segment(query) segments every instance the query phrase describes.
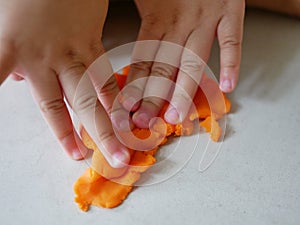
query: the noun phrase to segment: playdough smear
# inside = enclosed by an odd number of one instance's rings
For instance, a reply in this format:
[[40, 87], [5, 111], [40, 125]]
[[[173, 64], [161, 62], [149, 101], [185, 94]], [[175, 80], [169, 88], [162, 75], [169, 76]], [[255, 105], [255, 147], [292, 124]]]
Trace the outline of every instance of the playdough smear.
[[[196, 109], [190, 111], [186, 119], [181, 124], [173, 125], [166, 123], [162, 123], [154, 124], [152, 130], [152, 136], [154, 132], [154, 137], [160, 137], [162, 141], [154, 148], [148, 151], [137, 151], [130, 149], [131, 158], [129, 166], [120, 169], [112, 168], [108, 163], [102, 154], [83, 127], [81, 130], [81, 136], [86, 147], [93, 150], [92, 164], [74, 184], [75, 200], [81, 210], [87, 211], [91, 205], [107, 208], [112, 208], [121, 204], [132, 190], [135, 182], [140, 178], [141, 174], [153, 165], [156, 161], [155, 154], [159, 147], [167, 142], [168, 137], [172, 136], [191, 135], [194, 129], [194, 125], [193, 121], [199, 119], [200, 121], [200, 126], [205, 128], [205, 131], [210, 133], [211, 140], [218, 142], [221, 137], [222, 131], [218, 121], [224, 114], [229, 112], [230, 108], [230, 103], [226, 96], [222, 94], [222, 98], [213, 97], [214, 93], [221, 93], [216, 82], [204, 74], [201, 81], [205, 86], [205, 93], [200, 87], [194, 98], [194, 102]], [[114, 74], [121, 90], [124, 87], [129, 69], [129, 67], [125, 67], [122, 71], [122, 74]], [[147, 129], [134, 128], [132, 132], [138, 139], [146, 139], [151, 135], [151, 131]], [[159, 116], [163, 118], [164, 113], [168, 106], [166, 103]], [[214, 110], [211, 110], [209, 103], [214, 100]], [[207, 96], [212, 96], [208, 102]]]

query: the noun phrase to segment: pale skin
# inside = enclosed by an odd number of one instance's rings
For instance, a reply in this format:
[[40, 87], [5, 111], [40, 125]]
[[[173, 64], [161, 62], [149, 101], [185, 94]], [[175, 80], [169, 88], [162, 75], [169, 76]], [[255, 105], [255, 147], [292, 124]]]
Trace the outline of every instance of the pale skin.
[[[30, 87], [32, 94], [44, 117], [58, 140], [67, 153], [74, 159], [81, 159], [86, 151], [78, 135], [73, 132], [73, 125], [63, 97], [64, 95], [72, 105], [73, 101], [74, 90], [86, 69], [94, 60], [104, 52], [101, 42], [102, 31], [108, 7], [108, 1], [91, 0], [87, 1], [73, 0], [54, 1], [50, 0], [16, 0], [8, 1], [0, 1], [1, 22], [0, 27], [0, 84], [10, 74], [24, 78]], [[108, 103], [104, 106], [98, 102], [96, 116], [101, 119], [97, 133], [99, 141], [97, 145], [104, 145], [112, 157], [107, 156], [110, 163], [116, 167], [119, 161], [127, 163], [129, 159], [127, 148], [122, 145], [114, 135], [110, 120], [106, 112], [109, 107]], [[95, 90], [91, 88], [73, 104], [73, 110], [78, 114], [89, 118], [94, 122], [94, 106], [93, 101]], [[104, 89], [97, 94], [113, 91]]]
[[[190, 1], [188, 5], [186, 1], [176, 0], [169, 0], [165, 1], [155, 0], [148, 1], [136, 0], [137, 6], [142, 19], [142, 25], [137, 40], [160, 40], [175, 43], [191, 50], [207, 63], [214, 38], [217, 36], [219, 42], [220, 48], [221, 67], [220, 74], [220, 87], [222, 91], [227, 92], [233, 91], [237, 84], [241, 55], [241, 48], [243, 28], [243, 23], [245, 3], [240, 0], [232, 0], [228, 1], [218, 0], [214, 1], [206, 0]], [[170, 106], [165, 115], [166, 121], [173, 124], [179, 123], [186, 116], [187, 112], [186, 99], [181, 92], [180, 87], [185, 90], [192, 99], [198, 87], [196, 83], [183, 73], [176, 74], [176, 68], [160, 63], [138, 63], [132, 65], [127, 84], [141, 77], [162, 77], [173, 80], [180, 86], [174, 90], [171, 100], [171, 104], [175, 107]], [[153, 88], [157, 88], [156, 92], [169, 87], [161, 87], [160, 83], [149, 82], [133, 86], [122, 94], [130, 100], [122, 102], [124, 108], [135, 112], [132, 118], [134, 125], [147, 129], [150, 119], [157, 115], [165, 102], [160, 98], [151, 97], [145, 98], [137, 104], [131, 110], [131, 101], [137, 98], [141, 99], [144, 93]], [[154, 53], [155, 54], [165, 51], [163, 46], [159, 46]], [[180, 59], [182, 66], [185, 62]], [[202, 76], [199, 71], [198, 76]]]
[[[94, 104], [84, 104], [98, 95], [96, 115], [99, 125], [96, 131], [98, 145], [104, 147], [109, 154], [104, 154], [112, 166], [121, 167], [130, 160], [127, 148], [120, 143], [114, 134], [112, 123], [117, 126], [121, 120], [126, 110], [135, 112], [129, 124], [147, 128], [150, 119], [156, 116], [164, 103], [162, 100], [151, 97], [143, 99], [132, 107], [131, 100], [143, 98], [143, 90], [151, 89], [155, 84], [149, 82], [129, 88], [124, 94], [125, 99], [116, 112], [111, 110], [113, 101], [119, 92], [115, 81], [112, 77], [101, 90], [97, 89], [97, 84], [92, 80], [94, 87], [87, 91], [79, 100], [74, 102], [74, 94], [73, 90], [87, 68], [94, 60], [105, 52], [101, 42], [102, 31], [108, 7], [108, 1], [104, 0], [64, 0], [60, 1], [46, 0], [0, 0], [0, 85], [10, 74], [15, 80], [25, 79], [31, 89], [32, 95], [53, 132], [65, 151], [74, 159], [81, 159], [86, 151], [78, 135], [73, 132], [73, 126], [63, 96], [69, 101], [74, 111], [83, 118], [88, 118]], [[206, 0], [190, 1], [190, 5], [180, 0], [136, 0], [136, 4], [142, 19], [138, 40], [161, 40], [176, 43], [191, 50], [206, 62], [209, 57], [213, 39], [217, 36], [220, 47], [220, 89], [225, 92], [232, 92], [237, 86], [241, 57], [241, 48], [245, 2], [241, 0]], [[165, 65], [144, 63], [132, 65], [129, 75], [128, 83], [142, 77], [165, 77], [176, 82], [181, 87], [186, 90], [192, 99], [197, 86], [186, 77], [175, 73], [173, 68]], [[178, 88], [172, 94], [171, 102], [176, 108], [170, 107], [165, 114], [166, 121], [173, 123], [179, 122], [186, 114], [186, 106]], [[299, 15], [296, 7], [291, 7], [293, 15]], [[116, 114], [117, 123], [109, 118], [111, 114]], [[249, 0], [247, 4], [258, 4], [257, 1]], [[270, 0], [265, 0], [266, 5], [270, 4]], [[155, 53], [164, 50], [158, 48]]]

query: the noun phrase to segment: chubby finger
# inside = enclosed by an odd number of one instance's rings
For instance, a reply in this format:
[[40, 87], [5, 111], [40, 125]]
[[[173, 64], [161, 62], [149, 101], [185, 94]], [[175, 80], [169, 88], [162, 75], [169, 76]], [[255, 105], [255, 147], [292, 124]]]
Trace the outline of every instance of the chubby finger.
[[139, 37], [135, 45], [132, 55], [130, 69], [127, 77], [126, 84], [126, 89], [122, 90], [121, 95], [123, 100], [120, 102], [124, 108], [128, 111], [134, 112], [139, 108], [141, 100], [143, 96], [145, 86], [147, 82], [147, 78], [151, 72], [151, 69], [155, 56], [161, 42], [157, 40], [148, 41], [150, 40], [141, 40], [145, 34], [142, 32]]
[[102, 104], [109, 116], [114, 126], [120, 130], [126, 131], [131, 129], [133, 125], [129, 116], [129, 112], [123, 108], [118, 100], [118, 98], [120, 91], [109, 60], [105, 53], [103, 54], [95, 60], [88, 68], [86, 72], [91, 80], [96, 91], [98, 98]]
[[98, 97], [109, 115], [109, 116], [114, 127], [121, 131], [130, 131], [133, 127], [133, 123], [131, 119], [130, 112], [124, 109], [121, 104], [119, 100], [119, 99], [123, 97], [120, 95], [120, 91], [116, 80], [114, 76], [111, 76], [104, 86], [100, 90], [100, 88], [97, 89], [97, 93]]
[[121, 94], [122, 99], [121, 103], [124, 108], [128, 111], [135, 112], [139, 108], [144, 91], [145, 86], [149, 75], [151, 71], [152, 64], [154, 60], [160, 44], [160, 40], [163, 38], [164, 30], [162, 26], [158, 24], [154, 24], [147, 19], [143, 19], [141, 25], [131, 58], [131, 64], [126, 83], [127, 88], [122, 91]]
[[28, 80], [32, 94], [44, 117], [47, 122], [52, 130], [54, 134], [64, 149], [70, 157], [76, 160], [82, 159], [86, 155], [87, 150], [82, 143], [76, 132], [73, 128], [72, 122], [67, 108], [65, 103], [60, 85], [56, 75], [53, 71], [48, 71], [43, 74], [36, 76], [30, 76]]
[[176, 84], [171, 100], [170, 104], [164, 116], [166, 121], [172, 124], [176, 124], [183, 121], [187, 114], [193, 101], [192, 101], [195, 94], [198, 88], [202, 75], [203, 71], [205, 67], [205, 63], [208, 59], [210, 54], [210, 50], [213, 43], [215, 31], [212, 25], [209, 26], [203, 23], [198, 29], [193, 31], [189, 37], [186, 43], [185, 48], [182, 54], [181, 60], [181, 64], [180, 69], [177, 76]]
[[[144, 89], [143, 99], [139, 109], [135, 113], [133, 116], [133, 122], [139, 127], [144, 128], [148, 128], [150, 120], [154, 117], [158, 115], [166, 100], [168, 101], [172, 90], [173, 82], [176, 78], [181, 56], [183, 49], [182, 45], [184, 45], [188, 34], [186, 33], [181, 33], [181, 35], [177, 35], [181, 32], [171, 32], [166, 34], [160, 44], [154, 60], [148, 80]], [[164, 79], [166, 79], [170, 82], [165, 82]]]
[[230, 92], [234, 90], [237, 85], [240, 67], [241, 57], [242, 40], [243, 34], [243, 27], [244, 11], [245, 5], [244, 1], [236, 1], [237, 3], [232, 5], [231, 14], [228, 13], [222, 17], [217, 29], [217, 34], [219, 42], [220, 48], [220, 62], [221, 66], [220, 73], [220, 89], [224, 92]]
[[84, 127], [95, 142], [111, 166], [115, 168], [125, 167], [129, 163], [130, 156], [126, 147], [122, 145], [116, 137], [109, 117], [105, 109], [99, 101], [95, 90], [93, 84], [85, 70], [86, 70], [85, 66], [80, 64], [62, 72], [59, 76], [60, 81], [66, 97], [69, 103], [83, 125]]

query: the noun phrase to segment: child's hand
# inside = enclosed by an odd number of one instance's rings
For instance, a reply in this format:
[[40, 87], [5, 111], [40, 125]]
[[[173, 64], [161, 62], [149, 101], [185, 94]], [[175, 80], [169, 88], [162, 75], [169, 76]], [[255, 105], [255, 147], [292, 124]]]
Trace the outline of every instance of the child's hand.
[[[64, 95], [89, 133], [94, 132], [92, 136], [102, 151], [104, 147], [111, 154], [104, 153], [109, 162], [117, 167], [120, 163], [116, 158], [126, 163], [129, 159], [128, 151], [117, 139], [114, 135], [109, 117], [106, 112], [111, 107], [108, 102], [118, 93], [118, 89], [113, 78], [105, 88], [96, 92], [91, 81], [87, 81], [87, 85], [91, 84], [91, 88], [76, 89], [87, 67], [104, 52], [101, 42], [102, 30], [108, 7], [108, 0], [64, 0], [60, 1], [48, 0], [0, 0], [0, 85], [10, 73], [15, 73], [24, 78], [30, 86], [33, 96], [43, 115], [59, 141], [69, 155], [76, 159], [83, 158], [76, 143], [82, 144], [79, 138], [73, 131], [73, 125], [64, 100]], [[96, 106], [97, 95], [103, 97], [102, 101], [107, 103], [103, 106], [98, 101]], [[73, 99], [76, 91], [77, 96], [76, 100]]]
[[[241, 56], [241, 44], [242, 40], [244, 12], [245, 4], [243, 0], [196, 0], [192, 1], [172, 0], [135, 0], [142, 19], [138, 40], [158, 40], [176, 43], [191, 50], [207, 62], [215, 36], [218, 37], [220, 48], [221, 67], [220, 74], [220, 87], [223, 92], [231, 92], [236, 86], [238, 79]], [[177, 74], [175, 67], [161, 63], [147, 63], [144, 62], [131, 65], [128, 82], [135, 80], [142, 77], [163, 77], [174, 81], [187, 92], [192, 99], [198, 86], [192, 79], [180, 72]], [[144, 93], [154, 93], [159, 94], [167, 99], [170, 88], [165, 86], [160, 82], [150, 82], [139, 82], [139, 84], [129, 87], [127, 91], [123, 93], [124, 97], [122, 101], [123, 107], [129, 111], [132, 106], [134, 101], [142, 98]], [[162, 99], [151, 97], [147, 97], [137, 104], [131, 110], [136, 112], [133, 116], [133, 122], [140, 127], [148, 127], [149, 120], [157, 115], [164, 103]], [[146, 52], [149, 58], [149, 53], [152, 52], [154, 58], [160, 56], [178, 58], [178, 64], [188, 69], [192, 75], [198, 76], [197, 81], [201, 75], [200, 68], [193, 64], [193, 59], [184, 59], [181, 54], [183, 52], [175, 52], [161, 45], [156, 48], [146, 50], [140, 49], [136, 45], [136, 52]], [[175, 124], [185, 117], [189, 109], [186, 98], [180, 89], [176, 88], [173, 93], [171, 103], [175, 106], [176, 111], [170, 106], [165, 115], [167, 122]], [[139, 60], [138, 57], [132, 61]]]

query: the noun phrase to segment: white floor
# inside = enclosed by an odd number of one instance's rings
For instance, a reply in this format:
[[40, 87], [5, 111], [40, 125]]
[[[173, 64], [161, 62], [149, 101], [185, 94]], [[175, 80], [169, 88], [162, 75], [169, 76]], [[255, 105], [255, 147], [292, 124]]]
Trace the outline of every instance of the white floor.
[[[8, 80], [0, 90], [0, 122], [1, 126], [0, 135], [1, 150], [0, 165], [0, 197], [1, 201], [0, 224], [10, 225], [29, 224], [33, 225], [78, 224], [82, 225], [103, 224], [168, 224], [172, 225], [193, 224], [276, 224], [281, 225], [300, 224], [300, 71], [300, 20], [293, 19], [259, 11], [249, 11], [246, 18], [242, 68], [238, 90], [229, 96], [233, 104], [233, 111], [228, 118], [229, 123], [220, 155], [211, 167], [203, 173], [199, 173], [196, 164], [191, 164], [175, 176], [165, 182], [147, 187], [137, 188], [121, 206], [112, 210], [97, 208], [93, 208], [87, 213], [81, 212], [73, 201], [72, 184], [87, 166], [85, 162], [76, 162], [68, 159], [57, 143], [44, 122], [24, 82], [18, 83]], [[123, 9], [114, 20], [108, 20], [105, 37], [106, 48], [112, 48], [128, 41], [133, 41], [138, 27], [135, 14]], [[218, 71], [218, 50], [215, 44], [212, 54], [210, 65], [216, 74]]]

